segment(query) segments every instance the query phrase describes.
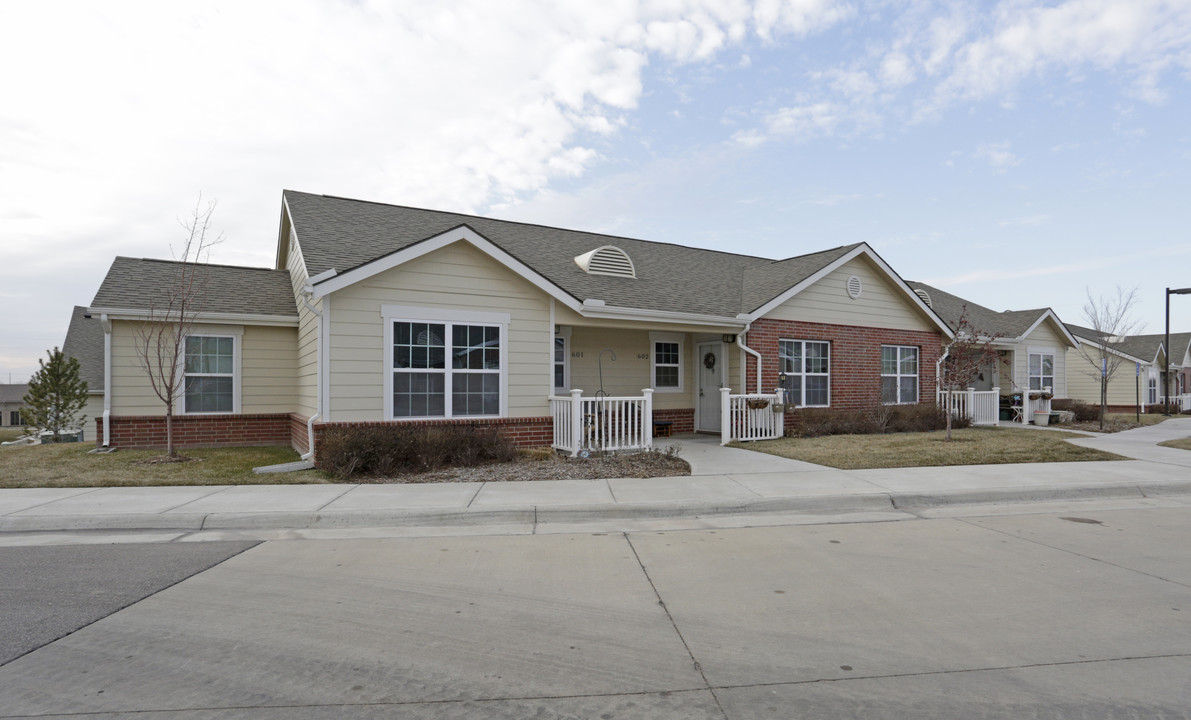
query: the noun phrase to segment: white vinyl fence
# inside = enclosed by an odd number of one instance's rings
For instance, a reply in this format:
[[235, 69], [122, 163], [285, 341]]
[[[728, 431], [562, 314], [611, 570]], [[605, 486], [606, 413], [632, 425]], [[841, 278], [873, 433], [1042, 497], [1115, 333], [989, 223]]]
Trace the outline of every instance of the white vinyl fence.
[[939, 390], [937, 396], [937, 402], [939, 406], [946, 409], [956, 417], [970, 418], [973, 425], [999, 425], [999, 404], [1000, 388], [994, 388], [989, 391], [978, 391], [970, 389], [957, 391]]
[[779, 389], [773, 394], [748, 394], [732, 395], [729, 388], [721, 388], [721, 446], [736, 440], [746, 441], [774, 439], [782, 437], [784, 433], [784, 412], [777, 412], [775, 406], [783, 405], [783, 392]]
[[652, 448], [652, 389], [643, 389], [641, 397], [582, 397], [582, 390], [575, 389], [569, 396], [551, 396], [550, 402], [553, 425], [553, 447], [575, 456], [584, 451], [611, 451], [644, 450]]

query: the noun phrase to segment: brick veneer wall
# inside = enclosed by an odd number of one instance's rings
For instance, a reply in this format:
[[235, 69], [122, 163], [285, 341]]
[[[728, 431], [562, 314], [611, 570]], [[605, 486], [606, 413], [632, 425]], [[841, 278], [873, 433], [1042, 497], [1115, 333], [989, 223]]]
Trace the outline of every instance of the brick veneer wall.
[[[175, 415], [172, 424], [175, 447], [235, 447], [291, 445], [290, 414], [251, 414], [247, 415]], [[166, 447], [166, 425], [164, 416], [115, 416], [110, 418], [111, 446], [129, 449], [143, 449], [162, 448]], [[102, 436], [102, 418], [97, 418], [97, 436]]]
[[[528, 418], [496, 418], [488, 420], [448, 420], [400, 421], [400, 424], [412, 424], [438, 426], [451, 425], [472, 425], [497, 427], [519, 447], [533, 447], [550, 446], [553, 442], [553, 422], [551, 417], [530, 417]], [[380, 421], [376, 422], [315, 423], [314, 432], [316, 448], [322, 441], [323, 435], [328, 427], [352, 427], [385, 426], [399, 423]], [[305, 420], [302, 419], [302, 445], [306, 445], [305, 430]]]
[[[936, 364], [941, 354], [942, 336], [932, 332], [887, 329], [768, 319], [759, 319], [752, 324], [746, 339], [746, 345], [762, 354], [762, 392], [772, 392], [779, 382], [779, 339], [822, 341], [830, 342], [830, 408], [863, 408], [880, 400], [881, 345], [915, 346], [919, 348], [919, 402], [934, 404], [935, 400], [936, 378]], [[755, 391], [756, 361], [752, 356], [747, 356], [748, 391]]]
[[653, 420], [672, 421], [671, 433], [689, 433], [694, 432], [694, 408], [684, 408], [682, 409], [654, 409], [653, 414]]

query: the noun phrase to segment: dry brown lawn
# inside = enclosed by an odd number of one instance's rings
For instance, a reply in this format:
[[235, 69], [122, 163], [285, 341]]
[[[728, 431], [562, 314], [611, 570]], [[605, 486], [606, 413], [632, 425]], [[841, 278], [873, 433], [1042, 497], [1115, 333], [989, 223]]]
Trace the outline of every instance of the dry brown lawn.
[[883, 435], [841, 435], [810, 438], [787, 438], [749, 443], [734, 443], [735, 446], [840, 469], [859, 469], [1019, 463], [1040, 463], [1128, 459], [1117, 455], [1070, 444], [1063, 440], [1079, 435], [1055, 431], [1003, 428], [971, 428], [953, 431], [953, 440], [947, 443], [944, 431], [921, 433], [899, 433]]
[[1182, 438], [1158, 443], [1162, 446], [1191, 451], [1191, 438]]
[[276, 474], [253, 474], [252, 467], [298, 461], [298, 454], [289, 448], [276, 447], [254, 448], [195, 449], [182, 452], [194, 461], [173, 463], [146, 463], [161, 455], [160, 451], [120, 450], [109, 454], [87, 453], [95, 447], [93, 443], [65, 443], [45, 445], [0, 447], [0, 488], [214, 485], [329, 483], [324, 473], [315, 470]]

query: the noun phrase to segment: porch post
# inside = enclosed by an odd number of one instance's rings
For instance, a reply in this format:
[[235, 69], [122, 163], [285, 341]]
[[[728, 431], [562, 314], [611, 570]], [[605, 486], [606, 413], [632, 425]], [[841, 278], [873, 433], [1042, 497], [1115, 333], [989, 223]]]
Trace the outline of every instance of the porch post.
[[994, 394], [993, 397], [993, 408], [994, 412], [993, 423], [994, 426], [999, 426], [1000, 408], [1000, 386], [992, 388]]
[[726, 445], [730, 443], [732, 438], [731, 427], [731, 406], [730, 393], [731, 391], [729, 387], [720, 387], [721, 399], [721, 445]]
[[571, 457], [577, 456], [581, 446], [583, 435], [582, 389], [571, 389], [571, 436], [570, 440], [571, 446]]
[[642, 389], [644, 398], [644, 402], [641, 431], [644, 436], [644, 445], [647, 450], [651, 450], [653, 447], [652, 395], [654, 390], [650, 388]]
[[976, 417], [975, 392], [974, 387], [969, 387], [967, 390], [967, 413], [969, 417], [975, 425]]

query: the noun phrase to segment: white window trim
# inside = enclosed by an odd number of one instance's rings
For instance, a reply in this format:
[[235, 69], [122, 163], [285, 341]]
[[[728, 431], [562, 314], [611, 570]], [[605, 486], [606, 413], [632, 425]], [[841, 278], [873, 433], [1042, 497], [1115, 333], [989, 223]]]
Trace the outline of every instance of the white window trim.
[[[1031, 373], [1031, 356], [1036, 355], [1049, 355], [1052, 359], [1052, 372], [1050, 376], [1052, 379], [1050, 386], [1053, 393], [1058, 377], [1058, 353], [1054, 348], [1046, 347], [1027, 347], [1026, 380], [1026, 384], [1027, 392], [1031, 390], [1030, 385], [1030, 380], [1034, 377]], [[1048, 387], [1040, 381], [1040, 388]], [[1040, 372], [1042, 368], [1042, 363], [1040, 359]], [[1040, 379], [1046, 375], [1039, 375]]]
[[[650, 387], [657, 393], [679, 393], [684, 392], [685, 360], [686, 353], [685, 348], [685, 334], [681, 333], [655, 332], [649, 332], [650, 350]], [[656, 346], [658, 342], [678, 343], [678, 387], [657, 387], [656, 382], [657, 354]], [[662, 366], [671, 366], [667, 364]]]
[[[481, 420], [508, 417], [509, 341], [509, 328], [512, 314], [453, 309], [389, 305], [382, 305], [383, 331], [382, 363], [383, 371], [383, 416], [387, 421], [410, 422], [447, 419], [468, 419]], [[444, 416], [397, 417], [393, 412], [393, 322], [427, 322], [498, 326], [500, 335], [499, 410], [498, 415], [453, 415], [451, 397], [451, 368], [444, 368], [447, 381], [444, 385]], [[450, 337], [443, 339], [449, 348]]]
[[[194, 326], [182, 339], [182, 351], [178, 359], [179, 387], [179, 402], [182, 415], [222, 415], [242, 413], [242, 345], [244, 330], [243, 326]], [[230, 412], [218, 411], [205, 412], [189, 411], [186, 407], [185, 378], [185, 348], [187, 340], [192, 337], [231, 337], [233, 341], [233, 407]]]
[[[879, 358], [881, 378], [890, 377], [896, 378], [896, 400], [892, 402], [881, 401], [883, 405], [901, 405], [920, 404], [922, 397], [922, 383], [921, 379], [922, 355], [921, 347], [905, 345], [881, 344], [882, 357]], [[900, 386], [900, 379], [905, 377], [914, 377], [916, 381], [916, 400], [912, 403], [901, 401]], [[901, 373], [901, 349], [912, 349], [916, 351], [916, 362], [917, 372], [912, 375]], [[898, 353], [896, 365], [897, 370], [895, 374], [884, 373], [883, 358], [883, 351], [886, 347], [898, 349]]]
[[[551, 394], [567, 392], [570, 388], [571, 380], [571, 365], [570, 360], [572, 327], [560, 327], [552, 339], [550, 364], [551, 370]], [[561, 338], [564, 342], [563, 357], [563, 387], [554, 386], [554, 372], [557, 362], [554, 357], [554, 342], [554, 341]]]
[[[801, 396], [792, 404], [798, 407], [830, 407], [832, 392], [832, 349], [830, 341], [822, 340], [813, 340], [793, 338], [779, 338], [778, 353], [778, 369], [779, 377], [783, 372], [782, 368], [783, 364], [781, 349], [781, 342], [794, 342], [802, 344], [802, 351], [803, 365], [799, 373], [794, 373], [803, 379], [801, 386]], [[807, 343], [818, 343], [827, 345], [827, 373], [805, 373], [806, 345]], [[810, 377], [827, 377], [827, 404], [804, 405], [800, 403], [806, 398], [806, 387], [805, 378]], [[788, 377], [792, 373], [785, 373]]]

